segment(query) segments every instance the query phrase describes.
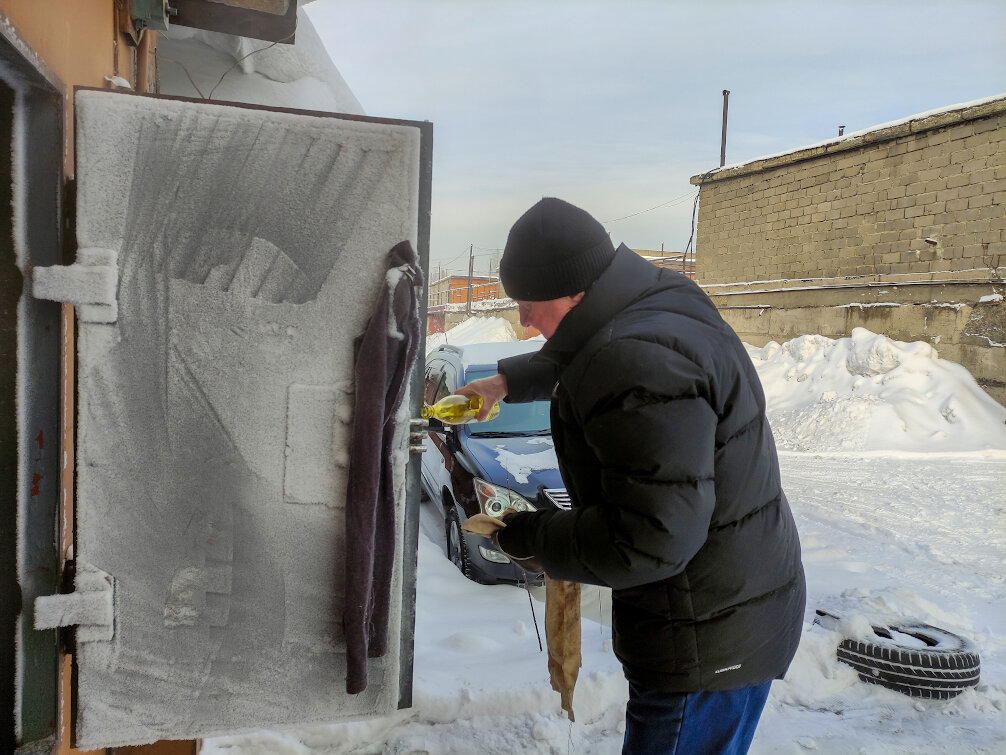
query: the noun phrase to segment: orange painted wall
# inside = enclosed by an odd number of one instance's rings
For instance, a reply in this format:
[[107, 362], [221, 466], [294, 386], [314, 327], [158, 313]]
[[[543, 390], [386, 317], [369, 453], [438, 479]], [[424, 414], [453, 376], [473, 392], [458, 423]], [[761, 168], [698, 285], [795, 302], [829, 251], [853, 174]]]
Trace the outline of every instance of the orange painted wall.
[[[156, 44], [156, 35], [150, 32], [140, 52], [128, 37], [118, 31], [120, 14], [127, 8], [126, 0], [0, 0], [0, 12], [47, 70], [47, 75], [56, 77], [64, 90], [64, 115], [63, 162], [65, 175], [72, 178], [74, 169], [73, 91], [75, 86], [111, 88], [105, 77], [120, 76], [136, 86], [138, 56], [147, 71], [148, 91], [157, 89], [153, 76], [153, 50]], [[73, 306], [63, 305], [63, 386], [60, 398], [64, 418], [62, 443], [64, 458], [73, 459], [74, 365]], [[86, 755], [69, 746], [70, 656], [62, 656], [60, 672], [60, 693], [57, 739], [53, 752], [59, 755]], [[60, 531], [60, 549], [65, 558], [72, 540], [73, 519], [72, 504], [72, 466], [68, 465], [63, 469]], [[195, 740], [157, 743], [135, 748], [117, 748], [118, 752], [134, 755], [189, 755], [198, 752], [199, 744]]]
[[104, 76], [115, 75], [115, 4], [113, 0], [0, 0], [0, 8], [25, 40], [53, 72], [70, 88], [75, 85], [105, 86]]
[[53, 75], [59, 78], [65, 89], [65, 110], [64, 167], [68, 177], [73, 173], [72, 120], [72, 97], [74, 86], [110, 88], [110, 84], [105, 77], [120, 76], [135, 84], [136, 48], [117, 29], [117, 12], [126, 9], [126, 0], [0, 0], [0, 11]]

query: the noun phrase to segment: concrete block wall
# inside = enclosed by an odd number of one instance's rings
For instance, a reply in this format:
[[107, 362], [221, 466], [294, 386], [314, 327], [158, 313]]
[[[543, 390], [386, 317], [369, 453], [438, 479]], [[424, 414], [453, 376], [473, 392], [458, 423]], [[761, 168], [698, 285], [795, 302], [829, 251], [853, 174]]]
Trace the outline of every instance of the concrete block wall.
[[701, 188], [697, 239], [697, 279], [744, 341], [756, 345], [812, 334], [841, 338], [859, 326], [901, 341], [927, 340], [946, 358], [964, 365], [991, 397], [1006, 404], [1006, 95], [911, 118], [789, 153], [716, 170], [690, 180]]
[[703, 284], [826, 279], [900, 280], [989, 279], [996, 269], [1006, 274], [1006, 96], [858, 133], [813, 147], [691, 178], [701, 188], [697, 241], [697, 280]]

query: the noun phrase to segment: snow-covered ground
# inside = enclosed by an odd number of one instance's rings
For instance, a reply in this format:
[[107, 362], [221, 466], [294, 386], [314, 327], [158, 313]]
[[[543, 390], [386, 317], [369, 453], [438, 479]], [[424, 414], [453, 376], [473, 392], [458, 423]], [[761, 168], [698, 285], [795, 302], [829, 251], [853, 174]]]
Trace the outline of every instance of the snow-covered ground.
[[[929, 345], [900, 343], [860, 329], [849, 338], [834, 340], [812, 335], [750, 351], [763, 382], [780, 451], [783, 480], [801, 531], [808, 582], [808, 613], [801, 647], [786, 679], [775, 683], [751, 753], [1006, 753], [1006, 421], [1006, 410], [983, 394], [963, 367], [941, 360]], [[264, 732], [205, 741], [203, 754], [424, 753], [454, 755], [528, 753], [619, 753], [627, 688], [611, 649], [607, 594], [600, 588], [584, 587], [583, 662], [574, 698], [575, 724], [566, 719], [548, 682], [546, 655], [538, 647], [543, 632], [543, 594], [508, 586], [481, 586], [467, 581], [444, 556], [443, 524], [433, 508], [424, 503], [420, 533], [413, 707], [386, 718], [283, 732]], [[981, 657], [982, 679], [979, 686], [945, 702], [917, 700], [860, 681], [854, 671], [834, 659], [840, 634], [812, 623], [815, 607], [842, 615], [848, 628], [870, 621], [917, 619], [963, 635], [974, 643]], [[511, 339], [497, 317], [466, 322], [446, 335], [453, 343]]]

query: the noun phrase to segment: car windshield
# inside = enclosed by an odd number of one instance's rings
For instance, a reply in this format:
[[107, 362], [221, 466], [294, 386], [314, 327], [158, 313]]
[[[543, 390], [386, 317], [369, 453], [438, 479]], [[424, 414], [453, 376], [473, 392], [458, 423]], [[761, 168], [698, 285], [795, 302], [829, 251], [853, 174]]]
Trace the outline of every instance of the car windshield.
[[[550, 434], [550, 406], [548, 401], [534, 401], [526, 403], [509, 403], [501, 402], [499, 415], [492, 420], [479, 423], [473, 423], [466, 426], [472, 435], [491, 435]], [[479, 367], [466, 369], [466, 383], [480, 378], [489, 377], [497, 374], [496, 368]]]

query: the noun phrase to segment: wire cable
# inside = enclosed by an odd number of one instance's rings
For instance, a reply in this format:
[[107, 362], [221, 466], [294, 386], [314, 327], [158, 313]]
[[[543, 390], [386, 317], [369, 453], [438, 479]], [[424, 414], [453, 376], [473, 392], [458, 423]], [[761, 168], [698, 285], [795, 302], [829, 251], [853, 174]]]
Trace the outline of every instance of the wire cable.
[[285, 37], [275, 41], [264, 47], [254, 50], [239, 58], [223, 73], [218, 81], [206, 96], [206, 100], [211, 100], [214, 92], [220, 85], [228, 74], [242, 62], [253, 55], [260, 53], [273, 47], [278, 44], [285, 42], [293, 38], [296, 32], [294, 31]]
[[672, 199], [652, 207], [614, 219], [602, 221], [602, 224], [611, 223], [637, 216], [667, 206], [681, 202], [692, 197], [692, 192], [688, 192]]

